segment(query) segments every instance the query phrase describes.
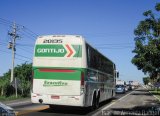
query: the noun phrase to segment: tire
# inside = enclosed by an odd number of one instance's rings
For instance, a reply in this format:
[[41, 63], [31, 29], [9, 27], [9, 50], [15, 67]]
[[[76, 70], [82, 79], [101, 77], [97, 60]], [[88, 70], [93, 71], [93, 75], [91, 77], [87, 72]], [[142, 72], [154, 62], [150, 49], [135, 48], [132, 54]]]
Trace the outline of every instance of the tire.
[[123, 93], [124, 94], [127, 92], [124, 90]]
[[99, 94], [97, 98], [95, 92], [94, 94], [92, 102], [92, 105], [90, 109], [91, 111], [96, 110], [99, 106], [99, 100], [100, 96]]
[[114, 95], [113, 93], [113, 89], [112, 92], [112, 97], [111, 95], [112, 99]]
[[99, 93], [96, 99], [96, 109], [100, 108], [99, 107], [99, 105], [100, 93]]
[[49, 108], [52, 109], [54, 108], [54, 105], [49, 105]]
[[62, 106], [60, 105], [52, 105], [54, 104], [48, 106], [50, 107], [48, 108], [56, 110], [58, 109], [61, 109]]

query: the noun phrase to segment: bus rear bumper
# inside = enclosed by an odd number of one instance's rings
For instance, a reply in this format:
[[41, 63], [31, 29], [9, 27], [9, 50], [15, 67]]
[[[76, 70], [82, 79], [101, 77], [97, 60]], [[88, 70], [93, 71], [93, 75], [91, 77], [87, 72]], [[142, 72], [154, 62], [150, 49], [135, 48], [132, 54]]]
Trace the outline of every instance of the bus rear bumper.
[[52, 105], [59, 105], [72, 106], [76, 106], [85, 107], [84, 102], [84, 94], [77, 96], [66, 96], [50, 95], [41, 95], [39, 94], [31, 93], [31, 99], [32, 103], [38, 103]]

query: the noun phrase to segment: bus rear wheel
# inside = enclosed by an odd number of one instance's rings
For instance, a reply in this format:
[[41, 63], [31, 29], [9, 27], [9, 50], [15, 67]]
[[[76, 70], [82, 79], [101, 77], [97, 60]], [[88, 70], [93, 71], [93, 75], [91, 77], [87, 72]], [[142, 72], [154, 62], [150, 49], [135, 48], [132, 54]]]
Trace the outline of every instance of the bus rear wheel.
[[99, 106], [99, 95], [97, 98], [96, 95], [95, 93], [93, 97], [91, 109], [92, 111], [97, 109]]
[[49, 108], [53, 109], [55, 106], [53, 105], [49, 105]]

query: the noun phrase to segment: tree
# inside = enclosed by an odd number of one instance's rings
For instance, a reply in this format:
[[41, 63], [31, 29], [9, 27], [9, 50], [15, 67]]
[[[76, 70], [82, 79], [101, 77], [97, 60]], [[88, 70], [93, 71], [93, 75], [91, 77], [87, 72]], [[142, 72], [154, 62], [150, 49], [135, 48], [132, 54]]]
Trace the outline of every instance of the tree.
[[1, 77], [0, 80], [0, 96], [6, 96], [7, 91], [6, 91], [9, 84], [9, 80], [7, 78], [3, 77]]
[[6, 96], [7, 92], [7, 89], [10, 85], [10, 79], [9, 81], [10, 77], [9, 79], [10, 75], [10, 71], [7, 72], [9, 73], [5, 73], [0, 79], [0, 96]]
[[150, 82], [150, 78], [148, 77], [144, 77], [143, 79], [143, 83], [146, 85]]
[[31, 83], [32, 69], [32, 64], [30, 64], [24, 63], [24, 64], [16, 66], [15, 69], [15, 77], [20, 80], [20, 84], [19, 85], [21, 92], [22, 96], [27, 96], [28, 95], [30, 91]]
[[[14, 70], [14, 78], [15, 76], [17, 80], [18, 79], [20, 82], [18, 86], [19, 86], [19, 90], [22, 91], [18, 93], [20, 94], [21, 92], [21, 95], [25, 97], [25, 96], [29, 95], [30, 91], [31, 83], [32, 67], [32, 64], [30, 64], [24, 63], [24, 64], [16, 66]], [[10, 84], [10, 80], [11, 72], [10, 70], [4, 74], [0, 79], [0, 95], [3, 96], [9, 96], [14, 94], [15, 89], [13, 89], [13, 88]]]
[[[160, 15], [156, 15], [150, 10], [147, 11], [142, 14], [146, 17], [144, 20], [140, 21], [138, 25], [134, 31], [135, 37], [135, 47], [133, 51], [131, 52], [135, 53], [135, 55], [132, 59], [132, 63], [137, 66], [138, 70], [142, 70], [146, 75], [146, 73], [150, 75], [151, 78], [157, 78], [157, 77], [160, 73]], [[155, 9], [158, 13], [160, 10], [160, 3], [157, 3], [155, 7]]]

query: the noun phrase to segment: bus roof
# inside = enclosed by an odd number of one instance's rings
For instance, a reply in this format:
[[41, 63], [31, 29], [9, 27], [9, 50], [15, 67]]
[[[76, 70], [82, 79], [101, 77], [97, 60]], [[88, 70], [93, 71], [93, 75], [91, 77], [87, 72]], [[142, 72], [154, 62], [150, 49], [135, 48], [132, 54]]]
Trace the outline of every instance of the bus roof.
[[38, 36], [38, 38], [49, 37], [73, 37], [82, 38], [82, 36], [80, 35], [41, 35], [43, 36]]

